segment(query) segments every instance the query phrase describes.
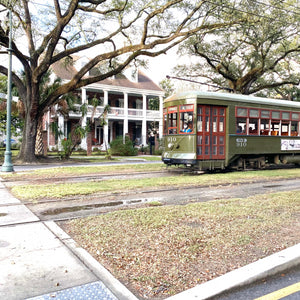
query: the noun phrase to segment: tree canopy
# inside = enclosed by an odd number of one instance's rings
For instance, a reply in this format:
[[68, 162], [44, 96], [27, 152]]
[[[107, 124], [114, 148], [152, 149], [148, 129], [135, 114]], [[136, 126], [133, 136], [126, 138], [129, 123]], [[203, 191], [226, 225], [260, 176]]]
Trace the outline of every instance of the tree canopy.
[[[170, 49], [197, 33], [205, 34], [218, 28], [227, 27], [241, 20], [232, 18], [229, 11], [223, 11], [220, 4], [231, 0], [201, 1], [177, 0], [152, 0], [148, 1], [136, 0], [54, 0], [45, 2], [37, 0], [21, 0], [16, 2], [12, 8], [14, 24], [14, 39], [12, 44], [13, 54], [20, 61], [25, 77], [25, 82], [15, 71], [12, 75], [12, 79], [19, 92], [19, 96], [24, 105], [25, 113], [25, 121], [20, 158], [28, 162], [35, 160], [34, 151], [38, 121], [47, 109], [58, 101], [61, 96], [69, 92], [92, 83], [108, 78], [119, 73], [131, 63], [138, 63], [138, 57], [154, 57], [165, 53]], [[92, 58], [77, 71], [68, 82], [64, 82], [45, 97], [40, 97], [39, 88], [44, 76], [54, 63], [58, 62], [65, 63], [72, 63], [72, 58], [75, 54], [88, 56]], [[5, 22], [0, 23], [0, 46], [8, 48], [8, 28]], [[0, 73], [7, 75], [7, 69], [4, 65], [0, 65]], [[11, 1], [1, 0], [2, 8], [6, 8]], [[99, 70], [91, 75], [89, 71], [96, 68]]]
[[285, 1], [273, 0], [261, 1], [256, 0], [252, 1], [240, 1], [231, 6], [234, 12], [245, 16], [246, 22], [237, 24], [229, 29], [220, 28], [208, 35], [197, 34], [186, 41], [181, 47], [181, 54], [193, 55], [195, 63], [188, 65], [181, 65], [176, 68], [176, 73], [181, 76], [185, 75], [191, 78], [206, 78], [207, 82], [223, 87], [231, 88], [235, 93], [249, 94], [258, 93], [273, 96], [281, 95], [286, 98], [291, 98], [289, 93], [292, 86], [297, 86], [300, 81], [299, 69], [300, 65], [300, 9], [297, 5], [297, 0]]

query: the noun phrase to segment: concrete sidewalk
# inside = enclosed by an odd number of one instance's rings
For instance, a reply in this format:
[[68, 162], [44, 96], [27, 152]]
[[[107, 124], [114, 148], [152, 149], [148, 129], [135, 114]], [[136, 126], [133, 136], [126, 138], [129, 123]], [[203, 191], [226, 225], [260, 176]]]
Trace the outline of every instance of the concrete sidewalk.
[[11, 195], [0, 180], [0, 291], [1, 299], [15, 300], [20, 299], [78, 299], [137, 300], [137, 298], [84, 250], [76, 245], [76, 243], [53, 222], [41, 222], [34, 214]]
[[[0, 291], [1, 299], [17, 300], [26, 299], [81, 299], [134, 300], [138, 299], [122, 284], [116, 279], [101, 265], [83, 249], [76, 244], [63, 230], [52, 221], [42, 222], [25, 206], [8, 192], [0, 178]], [[169, 298], [167, 300], [206, 299], [211, 298], [232, 288], [253, 282], [262, 278], [284, 270], [300, 263], [300, 244], [292, 247], [239, 269], [235, 270], [215, 279]]]

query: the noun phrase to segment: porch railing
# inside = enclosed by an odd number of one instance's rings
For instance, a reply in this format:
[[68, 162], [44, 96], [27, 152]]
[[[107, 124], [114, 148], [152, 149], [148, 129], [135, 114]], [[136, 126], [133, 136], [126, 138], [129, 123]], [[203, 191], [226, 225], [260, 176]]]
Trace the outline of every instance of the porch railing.
[[[108, 115], [109, 118], [118, 117], [120, 118], [125, 117], [125, 112], [124, 108], [112, 107], [110, 108], [110, 112]], [[128, 111], [128, 118], [142, 118], [143, 116], [143, 110], [141, 109], [133, 109], [129, 108]], [[146, 110], [146, 118], [149, 119], [157, 119], [161, 116], [160, 115], [159, 111], [150, 110]], [[95, 113], [96, 118], [97, 117], [102, 114], [104, 110], [104, 106], [97, 106]], [[93, 106], [89, 105], [88, 108], [88, 118], [94, 109]], [[81, 113], [71, 112], [68, 114], [73, 117], [77, 116]], [[56, 112], [54, 112], [55, 113], [51, 113], [53, 118], [56, 114]], [[78, 107], [79, 109], [79, 105], [77, 105]]]

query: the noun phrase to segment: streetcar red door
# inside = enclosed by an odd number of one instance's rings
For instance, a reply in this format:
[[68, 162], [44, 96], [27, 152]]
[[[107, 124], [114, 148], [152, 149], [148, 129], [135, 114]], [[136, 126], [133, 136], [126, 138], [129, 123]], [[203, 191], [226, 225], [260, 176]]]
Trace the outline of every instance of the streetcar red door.
[[225, 128], [226, 112], [225, 107], [219, 106], [198, 105], [197, 108], [197, 159], [210, 160], [225, 159]]

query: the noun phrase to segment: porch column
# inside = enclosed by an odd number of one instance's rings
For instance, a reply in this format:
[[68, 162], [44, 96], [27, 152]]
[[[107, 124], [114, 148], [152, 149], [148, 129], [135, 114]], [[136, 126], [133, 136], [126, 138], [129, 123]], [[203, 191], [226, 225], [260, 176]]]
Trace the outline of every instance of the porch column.
[[147, 113], [147, 96], [143, 94], [143, 112], [142, 129], [142, 144], [145, 145], [147, 144]]
[[123, 134], [123, 138], [125, 142], [125, 137], [127, 133], [128, 135], [128, 93], [124, 92], [124, 119]]
[[163, 97], [161, 96], [159, 96], [159, 113], [160, 117], [159, 124], [159, 138], [161, 139], [163, 135]]
[[61, 114], [59, 114], [58, 117], [58, 131], [63, 133], [63, 136], [59, 135], [58, 138], [58, 150], [61, 151], [62, 149], [62, 143], [61, 143], [64, 138], [65, 138], [64, 133], [64, 116]]
[[[87, 101], [86, 93], [86, 89], [84, 88], [81, 89], [82, 104], [85, 104]], [[87, 135], [83, 138], [82, 139], [81, 144], [81, 148], [85, 150], [87, 150]], [[85, 127], [87, 123], [87, 117], [86, 114], [83, 118], [82, 125], [82, 127]]]
[[[109, 139], [108, 135], [109, 131], [109, 126], [108, 115], [106, 121], [107, 124], [103, 126], [104, 134], [104, 141], [103, 141], [106, 146], [107, 147]], [[108, 103], [108, 91], [106, 90], [102, 91], [104, 92], [104, 105], [105, 107]]]

